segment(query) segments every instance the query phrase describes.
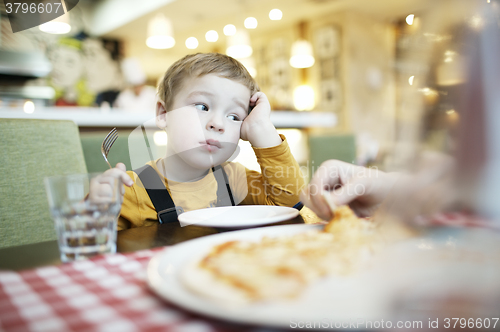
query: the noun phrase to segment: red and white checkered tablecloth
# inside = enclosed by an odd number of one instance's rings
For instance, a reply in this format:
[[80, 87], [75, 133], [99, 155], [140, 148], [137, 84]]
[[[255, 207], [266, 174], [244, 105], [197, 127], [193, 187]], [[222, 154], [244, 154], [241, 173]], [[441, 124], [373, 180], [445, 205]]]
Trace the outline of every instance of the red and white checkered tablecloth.
[[494, 229], [499, 230], [500, 228], [499, 224], [491, 220], [473, 214], [462, 212], [444, 212], [440, 213], [437, 213], [430, 216], [419, 216], [415, 219], [415, 223], [419, 225], [426, 226], [441, 226], [452, 227], [481, 228]]
[[[54, 266], [50, 266], [18, 272], [8, 271], [0, 271], [0, 331], [117, 331], [121, 332], [134, 331], [182, 331], [186, 332], [231, 331], [268, 331], [265, 329], [231, 324], [209, 319], [189, 313], [170, 304], [158, 297], [148, 288], [146, 280], [146, 267], [152, 255], [166, 248], [157, 248], [132, 253], [103, 255], [92, 259]], [[428, 218], [421, 218], [420, 222], [424, 225], [433, 225], [467, 227], [498, 228], [480, 218], [461, 213], [441, 213]]]
[[114, 254], [99, 256], [92, 259], [55, 266], [50, 266], [18, 272], [8, 271], [0, 271], [0, 331], [148, 331], [187, 331], [191, 332], [220, 331], [252, 331], [250, 327], [237, 326], [196, 316], [163, 301], [148, 288], [146, 280], [146, 266], [150, 258], [163, 248], [149, 250], [145, 250], [127, 254]]

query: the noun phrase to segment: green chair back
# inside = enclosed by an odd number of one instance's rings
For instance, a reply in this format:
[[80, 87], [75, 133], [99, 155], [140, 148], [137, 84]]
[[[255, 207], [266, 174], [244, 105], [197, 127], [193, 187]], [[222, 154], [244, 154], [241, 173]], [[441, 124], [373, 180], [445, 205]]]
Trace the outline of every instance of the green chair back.
[[73, 121], [51, 120], [17, 119], [8, 119], [0, 118], [0, 159], [0, 215], [0, 248], [42, 242], [56, 239], [54, 223], [50, 215], [43, 179], [48, 176], [61, 175], [87, 172], [79, 136], [78, 126]]
[[351, 163], [355, 163], [356, 159], [356, 144], [354, 135], [309, 135], [309, 161], [310, 159], [309, 175], [311, 176], [324, 161], [331, 159], [335, 159]]
[[[132, 130], [121, 128], [118, 131], [118, 138], [110, 149], [108, 156], [108, 160], [113, 167], [119, 162], [124, 163], [127, 170], [132, 170], [142, 166], [150, 160], [165, 156], [166, 150], [166, 146], [155, 145], [154, 133], [159, 129], [151, 128], [146, 129], [148, 140], [146, 144], [143, 133], [140, 129]], [[104, 160], [100, 149], [102, 141], [108, 133], [108, 131], [99, 131], [99, 132], [80, 133], [81, 142], [87, 168], [89, 173], [96, 172], [103, 172], [110, 168]]]

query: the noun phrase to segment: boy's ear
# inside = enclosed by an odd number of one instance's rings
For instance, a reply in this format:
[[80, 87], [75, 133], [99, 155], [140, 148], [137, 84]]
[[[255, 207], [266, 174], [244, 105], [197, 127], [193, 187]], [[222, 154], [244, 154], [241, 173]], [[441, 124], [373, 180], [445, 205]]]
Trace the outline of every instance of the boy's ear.
[[158, 128], [162, 129], [166, 128], [167, 124], [166, 117], [166, 109], [164, 103], [161, 101], [157, 101], [156, 108], [156, 119], [155, 121]]

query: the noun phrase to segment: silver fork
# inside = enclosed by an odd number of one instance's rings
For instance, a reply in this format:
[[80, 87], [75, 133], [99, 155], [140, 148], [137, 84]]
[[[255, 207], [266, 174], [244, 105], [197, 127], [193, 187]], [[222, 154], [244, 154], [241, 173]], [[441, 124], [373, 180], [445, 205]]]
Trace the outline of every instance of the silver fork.
[[111, 169], [112, 167], [107, 158], [109, 151], [114, 143], [118, 137], [117, 129], [113, 128], [107, 135], [104, 139], [101, 145], [101, 152], [105, 160], [109, 166]]

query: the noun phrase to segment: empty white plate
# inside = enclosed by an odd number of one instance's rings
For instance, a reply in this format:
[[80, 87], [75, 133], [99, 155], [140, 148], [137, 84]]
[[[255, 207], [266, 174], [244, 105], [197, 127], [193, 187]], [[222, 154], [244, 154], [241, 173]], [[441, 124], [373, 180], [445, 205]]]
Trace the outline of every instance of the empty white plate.
[[195, 225], [211, 227], [232, 228], [239, 228], [256, 226], [274, 223], [294, 218], [300, 213], [297, 209], [288, 207], [278, 206], [252, 205], [245, 205], [241, 206], [218, 207], [195, 210], [183, 213], [177, 217], [182, 226], [191, 225]]

